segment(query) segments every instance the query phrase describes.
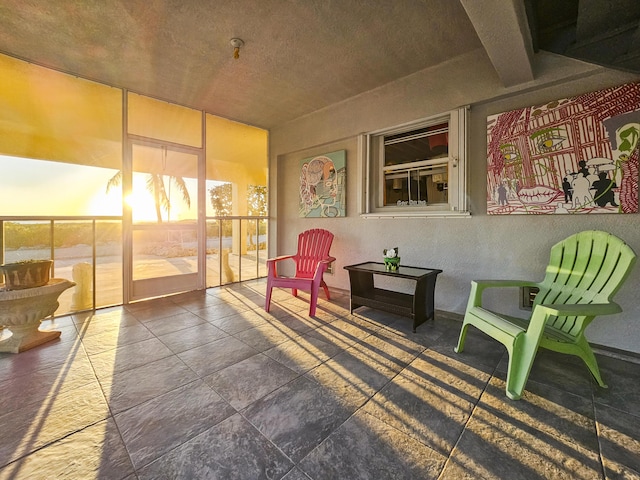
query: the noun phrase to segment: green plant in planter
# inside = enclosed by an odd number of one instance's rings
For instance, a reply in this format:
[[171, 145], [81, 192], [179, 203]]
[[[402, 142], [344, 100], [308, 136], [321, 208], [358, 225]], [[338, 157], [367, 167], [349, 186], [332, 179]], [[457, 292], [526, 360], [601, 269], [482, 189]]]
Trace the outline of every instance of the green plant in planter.
[[52, 260], [39, 260], [31, 259], [0, 265], [0, 271], [4, 274], [5, 284], [5, 289], [9, 291], [38, 287], [46, 285], [50, 279], [50, 273], [53, 262]]

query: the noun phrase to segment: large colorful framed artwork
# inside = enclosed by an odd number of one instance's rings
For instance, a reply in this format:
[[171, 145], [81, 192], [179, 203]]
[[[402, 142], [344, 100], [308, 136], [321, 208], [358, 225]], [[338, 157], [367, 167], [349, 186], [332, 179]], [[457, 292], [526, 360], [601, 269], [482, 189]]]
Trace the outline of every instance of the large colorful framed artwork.
[[638, 140], [640, 132], [640, 82], [615, 87], [490, 116], [487, 120], [488, 152], [487, 197], [487, 213], [494, 215], [519, 214], [593, 214], [638, 213], [638, 171], [639, 157]]
[[300, 160], [300, 179], [299, 190], [300, 196], [299, 217], [346, 217], [346, 151], [342, 150]]

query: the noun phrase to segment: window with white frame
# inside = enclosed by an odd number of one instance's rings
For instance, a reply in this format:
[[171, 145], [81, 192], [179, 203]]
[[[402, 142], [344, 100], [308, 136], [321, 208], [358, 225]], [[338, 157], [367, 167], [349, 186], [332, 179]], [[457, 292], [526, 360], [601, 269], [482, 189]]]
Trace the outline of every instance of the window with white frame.
[[454, 216], [467, 215], [466, 166], [466, 107], [451, 112], [389, 129], [368, 133], [362, 137], [364, 155], [363, 216]]

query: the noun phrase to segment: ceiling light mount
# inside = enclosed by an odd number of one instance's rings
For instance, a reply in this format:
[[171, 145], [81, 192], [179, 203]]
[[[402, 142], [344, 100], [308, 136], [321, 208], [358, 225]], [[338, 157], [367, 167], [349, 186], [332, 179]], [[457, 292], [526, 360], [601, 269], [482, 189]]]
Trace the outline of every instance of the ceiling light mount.
[[235, 59], [239, 59], [239, 52], [240, 48], [244, 46], [244, 42], [242, 39], [236, 38], [232, 38], [230, 41], [231, 46], [235, 49], [233, 55]]

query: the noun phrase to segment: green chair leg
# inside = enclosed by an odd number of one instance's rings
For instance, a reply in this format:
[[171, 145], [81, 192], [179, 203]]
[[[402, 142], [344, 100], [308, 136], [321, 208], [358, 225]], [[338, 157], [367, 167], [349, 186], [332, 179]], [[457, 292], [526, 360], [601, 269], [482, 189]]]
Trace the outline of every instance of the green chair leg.
[[466, 337], [466, 335], [469, 324], [465, 323], [464, 322], [460, 332], [458, 343], [454, 350], [457, 353], [461, 353], [463, 350]]
[[523, 364], [519, 362], [520, 358], [514, 358], [513, 354], [509, 352], [509, 363], [506, 382], [506, 393], [507, 397], [513, 400], [519, 400], [521, 397], [528, 379], [528, 369]]
[[506, 394], [510, 399], [515, 400], [520, 399], [524, 390], [537, 352], [538, 344], [537, 339], [528, 338], [525, 333], [516, 337], [511, 347], [507, 346], [509, 357], [509, 365], [507, 375], [506, 390]]
[[588, 368], [594, 378], [600, 387], [605, 388], [609, 387], [603, 382], [597, 362], [596, 358], [590, 346], [584, 336], [578, 340], [577, 344], [580, 348], [579, 352], [579, 356], [584, 362]]

